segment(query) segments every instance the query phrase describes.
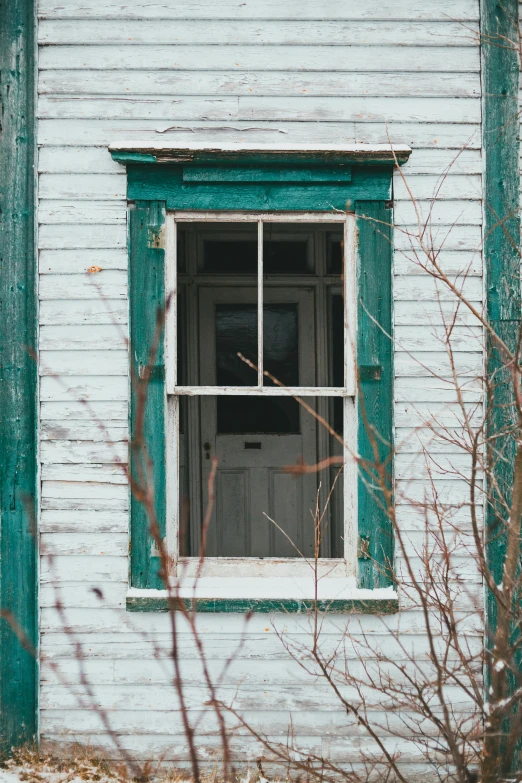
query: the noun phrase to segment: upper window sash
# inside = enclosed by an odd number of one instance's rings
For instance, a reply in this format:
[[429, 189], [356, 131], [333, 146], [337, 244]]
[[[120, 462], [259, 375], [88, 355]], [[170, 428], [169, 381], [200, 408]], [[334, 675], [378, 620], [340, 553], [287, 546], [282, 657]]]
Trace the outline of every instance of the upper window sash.
[[[166, 395], [221, 395], [275, 396], [354, 397], [356, 392], [355, 352], [356, 338], [356, 240], [355, 215], [348, 212], [342, 220], [338, 215], [312, 215], [308, 213], [287, 214], [249, 213], [197, 213], [174, 212], [167, 214], [165, 272], [166, 312], [165, 335]], [[263, 385], [263, 225], [269, 222], [325, 222], [343, 225], [343, 270], [344, 332], [344, 373], [345, 385], [341, 387], [292, 387]], [[181, 386], [177, 384], [177, 333], [178, 323], [177, 290], [177, 222], [235, 222], [257, 224], [258, 259], [257, 278], [258, 347], [257, 365], [258, 381], [256, 386], [226, 387], [214, 385]]]

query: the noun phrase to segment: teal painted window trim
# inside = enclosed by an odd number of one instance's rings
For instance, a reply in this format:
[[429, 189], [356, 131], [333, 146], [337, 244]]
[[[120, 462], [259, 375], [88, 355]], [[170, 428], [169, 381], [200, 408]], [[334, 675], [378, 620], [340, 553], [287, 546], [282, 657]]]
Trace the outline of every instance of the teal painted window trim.
[[0, 450], [2, 457], [1, 485], [0, 586], [0, 608], [5, 614], [0, 619], [0, 754], [34, 739], [37, 732], [37, 539], [35, 528], [37, 496], [37, 364], [35, 360], [37, 327], [35, 215], [36, 195], [35, 168], [36, 150], [35, 115], [36, 48], [36, 10], [34, 0], [3, 0], [0, 12], [0, 55], [2, 122], [0, 137], [0, 168], [2, 183], [0, 190], [1, 227], [0, 236], [0, 296], [4, 334], [0, 342]]
[[[374, 589], [393, 585], [393, 530], [386, 507], [390, 501], [380, 484], [373, 465], [376, 452], [385, 469], [387, 488], [392, 486], [392, 466], [393, 352], [390, 336], [392, 332], [392, 215], [389, 201], [395, 156], [389, 155], [385, 166], [381, 159], [356, 164], [353, 152], [345, 158], [336, 150], [336, 164], [350, 162], [351, 177], [345, 181], [311, 181], [305, 175], [300, 182], [276, 181], [276, 169], [268, 153], [236, 153], [233, 160], [236, 171], [256, 169], [255, 181], [230, 181], [228, 158], [224, 178], [202, 182], [186, 173], [190, 166], [213, 161], [216, 168], [216, 156], [201, 160], [150, 163], [150, 152], [112, 152], [114, 158], [127, 163], [129, 212], [129, 254], [130, 322], [132, 370], [135, 379], [139, 379], [140, 368], [146, 367], [156, 325], [156, 314], [164, 305], [164, 255], [161, 234], [167, 210], [212, 211], [259, 211], [356, 212], [358, 233], [358, 322], [357, 347], [360, 370], [359, 397], [358, 450], [362, 458], [358, 490], [358, 515], [359, 535], [365, 543], [359, 558], [359, 586]], [[165, 536], [165, 394], [162, 344], [150, 382], [144, 431], [146, 448], [154, 466], [154, 488], [160, 533]], [[141, 502], [131, 498], [130, 585], [137, 588], [162, 588], [154, 542], [148, 532], [148, 521]], [[314, 167], [324, 172], [324, 159], [309, 152], [292, 153], [285, 149], [283, 168]], [[132, 385], [130, 427], [133, 438], [136, 433], [136, 387]], [[259, 160], [269, 158], [270, 170], [266, 182], [260, 182]], [[132, 474], [140, 469], [136, 454], [130, 453]]]
[[[163, 201], [168, 210], [213, 211], [239, 210], [248, 211], [344, 211], [357, 201], [366, 200], [385, 201], [391, 198], [391, 166], [352, 166], [351, 179], [347, 182], [303, 180], [299, 183], [286, 181], [234, 181], [218, 180], [212, 182], [186, 178], [192, 164], [137, 164], [129, 163], [127, 167], [127, 195], [129, 200]], [[282, 177], [281, 168], [273, 166], [267, 175], [272, 178], [278, 174]], [[303, 168], [303, 175], [314, 176], [314, 168]], [[325, 170], [318, 167], [318, 172]]]

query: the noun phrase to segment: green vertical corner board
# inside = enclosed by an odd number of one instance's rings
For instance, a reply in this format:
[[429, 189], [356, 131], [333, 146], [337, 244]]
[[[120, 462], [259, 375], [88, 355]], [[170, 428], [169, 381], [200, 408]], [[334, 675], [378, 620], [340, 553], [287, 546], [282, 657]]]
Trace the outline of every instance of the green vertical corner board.
[[[483, 93], [484, 204], [484, 249], [488, 319], [511, 350], [515, 350], [521, 317], [520, 262], [518, 250], [520, 243], [519, 188], [519, 113], [518, 100], [519, 78], [518, 39], [518, 2], [514, 0], [501, 1], [481, 0], [481, 22]], [[499, 370], [502, 360], [494, 343], [488, 340], [488, 375], [497, 377], [494, 387], [490, 420], [488, 426], [490, 435], [496, 434], [512, 423], [510, 403], [511, 387], [508, 378], [499, 377]], [[505, 549], [504, 537], [497, 535], [504, 513], [493, 495], [493, 503], [489, 505], [486, 518], [489, 534], [488, 559], [496, 580], [500, 582]], [[513, 473], [515, 453], [514, 439], [496, 439], [496, 452], [502, 452], [503, 459], [498, 459], [492, 451], [488, 458], [497, 483], [502, 486], [509, 500]]]
[[[5, 614], [0, 620], [0, 752], [5, 753], [12, 747], [33, 740], [37, 731], [37, 540], [35, 528], [37, 495], [37, 365], [35, 360], [37, 324], [35, 233], [35, 168], [36, 150], [35, 127], [36, 20], [34, 0], [0, 0], [0, 56], [2, 116], [2, 132], [0, 136], [0, 168], [2, 183], [0, 198], [2, 221], [0, 236], [0, 297], [3, 329], [9, 328], [9, 335], [0, 340], [0, 449], [2, 456], [1, 482], [0, 577], [0, 608]], [[21, 644], [12, 626], [25, 641]]]

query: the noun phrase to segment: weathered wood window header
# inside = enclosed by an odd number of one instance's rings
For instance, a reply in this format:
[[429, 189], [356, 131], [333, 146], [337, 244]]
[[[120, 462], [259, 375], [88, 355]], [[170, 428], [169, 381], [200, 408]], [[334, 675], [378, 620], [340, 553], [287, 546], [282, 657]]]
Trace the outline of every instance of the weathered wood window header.
[[167, 209], [216, 210], [302, 210], [325, 211], [351, 209], [356, 201], [387, 200], [391, 197], [391, 168], [406, 162], [412, 150], [405, 145], [337, 145], [264, 147], [259, 145], [242, 145], [222, 144], [211, 147], [195, 144], [170, 146], [135, 143], [113, 143], [109, 148], [113, 158], [128, 167], [128, 200], [157, 200], [165, 202]]

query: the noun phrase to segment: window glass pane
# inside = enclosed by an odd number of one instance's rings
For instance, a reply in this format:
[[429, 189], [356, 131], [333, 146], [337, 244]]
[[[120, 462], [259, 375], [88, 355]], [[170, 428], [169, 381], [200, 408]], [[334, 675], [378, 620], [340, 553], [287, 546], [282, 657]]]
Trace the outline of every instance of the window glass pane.
[[219, 433], [254, 433], [276, 434], [299, 433], [299, 404], [292, 398], [240, 396], [229, 397], [219, 396], [217, 400], [217, 429]]
[[327, 272], [330, 274], [340, 275], [342, 273], [343, 257], [343, 240], [342, 233], [336, 233], [330, 232], [327, 237]]
[[[344, 341], [343, 324], [344, 320], [343, 305], [343, 297], [339, 294], [333, 294], [331, 298], [331, 353], [330, 370], [331, 384], [335, 387], [342, 387], [344, 384]], [[332, 402], [334, 408], [333, 425], [337, 433], [342, 433], [343, 412], [342, 407], [343, 403], [341, 398], [334, 398]]]
[[293, 223], [275, 223], [265, 222], [263, 226], [263, 266], [265, 275], [272, 275], [283, 274], [288, 275], [309, 274], [313, 272], [313, 236], [310, 230], [310, 226]]
[[[257, 366], [257, 308], [255, 304], [217, 304], [215, 310], [216, 371], [216, 384], [222, 386], [232, 386], [257, 385], [257, 373], [238, 356], [239, 352]], [[208, 336], [203, 334], [200, 339], [208, 339]]]
[[[287, 386], [299, 386], [298, 329], [298, 306], [294, 303], [286, 304], [265, 304], [263, 308], [263, 337], [264, 369], [269, 372], [283, 384]], [[275, 385], [272, 381], [265, 377], [265, 385]]]
[[[297, 558], [314, 556], [314, 524], [321, 527], [320, 557], [343, 557], [342, 499], [341, 445], [334, 441], [326, 428], [311, 414], [299, 406], [300, 427], [298, 431], [270, 431], [252, 432], [240, 429], [239, 421], [248, 421], [258, 415], [259, 405], [273, 400], [248, 397], [228, 398], [235, 413], [236, 430], [223, 433], [219, 427], [219, 406], [222, 396], [188, 397], [186, 431], [192, 434], [181, 439], [183, 479], [180, 483], [180, 511], [183, 527], [179, 532], [184, 554], [198, 556], [201, 544], [201, 526], [208, 504], [208, 483], [213, 457], [217, 460], [214, 503], [208, 535], [207, 556]], [[329, 420], [329, 400], [307, 397], [307, 401], [319, 415]], [[332, 464], [318, 472], [308, 468], [329, 457], [333, 458]], [[319, 513], [315, 508], [319, 496]]]
[[[200, 229], [203, 245], [203, 258], [202, 271], [209, 274], [224, 274], [253, 275], [257, 274], [257, 224], [245, 224], [232, 223], [220, 225], [212, 224]], [[263, 250], [265, 274], [304, 274], [311, 271], [310, 258], [310, 238], [309, 231], [295, 224], [275, 224], [265, 223]]]
[[230, 274], [257, 274], [257, 238], [250, 241], [241, 240], [213, 239], [204, 241], [204, 269], [205, 273]]

